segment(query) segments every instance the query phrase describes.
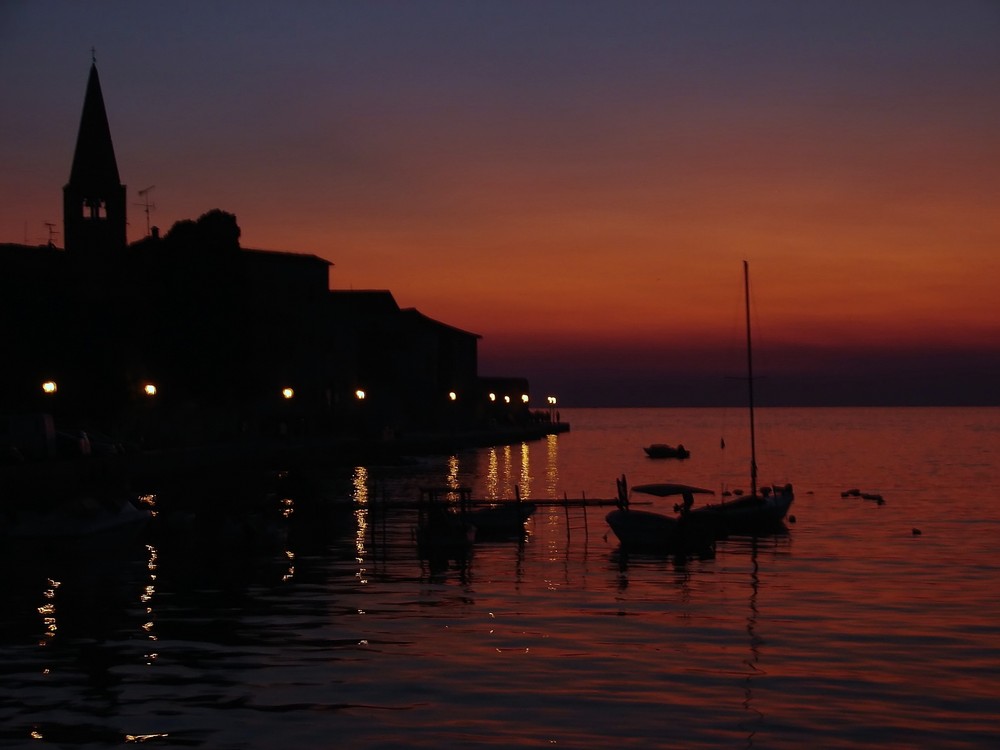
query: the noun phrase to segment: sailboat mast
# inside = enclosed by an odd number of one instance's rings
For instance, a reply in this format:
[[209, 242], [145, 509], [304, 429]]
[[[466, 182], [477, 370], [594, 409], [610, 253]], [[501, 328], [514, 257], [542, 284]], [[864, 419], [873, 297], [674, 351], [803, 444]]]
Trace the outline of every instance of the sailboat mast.
[[747, 365], [748, 373], [747, 377], [748, 389], [749, 419], [751, 458], [750, 472], [751, 488], [751, 496], [757, 496], [757, 467], [755, 445], [755, 432], [752, 349], [748, 265], [748, 261], [744, 260], [744, 281], [746, 324], [747, 352]]

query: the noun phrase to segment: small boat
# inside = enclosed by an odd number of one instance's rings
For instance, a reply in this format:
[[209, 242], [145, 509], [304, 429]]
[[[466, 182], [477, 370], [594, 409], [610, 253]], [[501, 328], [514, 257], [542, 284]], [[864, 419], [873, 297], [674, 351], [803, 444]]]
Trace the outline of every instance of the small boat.
[[525, 532], [525, 523], [533, 514], [536, 508], [535, 503], [521, 500], [519, 490], [515, 487], [516, 500], [495, 502], [475, 501], [471, 499], [471, 488], [421, 488], [420, 511], [420, 527], [423, 538], [435, 538], [452, 544], [470, 541], [492, 540], [518, 537]]
[[67, 499], [45, 508], [9, 512], [3, 535], [12, 543], [25, 543], [37, 548], [49, 548], [59, 551], [72, 551], [76, 549], [100, 549], [134, 541], [152, 519], [150, 509], [140, 507], [128, 498], [100, 498], [84, 496]]
[[464, 515], [465, 520], [475, 528], [475, 540], [512, 538], [522, 535], [525, 530], [525, 523], [535, 511], [535, 503], [517, 500], [497, 503], [482, 507], [465, 510]]
[[445, 548], [458, 548], [470, 545], [476, 539], [476, 528], [458, 513], [449, 511], [441, 506], [431, 508], [421, 517], [416, 530], [416, 538], [420, 547]]
[[643, 448], [648, 457], [653, 458], [667, 458], [686, 459], [690, 457], [690, 451], [685, 448], [681, 443], [675, 447], [668, 444], [659, 443], [655, 443]]
[[[617, 480], [618, 498], [618, 507], [607, 514], [605, 518], [624, 550], [636, 552], [667, 553], [686, 555], [691, 554], [703, 555], [714, 550], [716, 534], [713, 517], [696, 517], [684, 511], [670, 515], [651, 511], [639, 510], [630, 507], [627, 482], [624, 475]], [[710, 490], [679, 484], [658, 484], [661, 497], [680, 496], [685, 500], [681, 508], [690, 508], [693, 503], [693, 496], [700, 493], [715, 494]]]

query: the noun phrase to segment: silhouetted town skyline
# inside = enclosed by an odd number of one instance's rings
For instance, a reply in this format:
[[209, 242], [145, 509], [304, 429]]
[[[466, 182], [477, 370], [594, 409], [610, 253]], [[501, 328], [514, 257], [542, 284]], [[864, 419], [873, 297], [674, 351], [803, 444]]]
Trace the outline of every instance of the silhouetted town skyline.
[[456, 430], [522, 423], [531, 419], [529, 383], [522, 377], [482, 377], [478, 372], [478, 334], [430, 318], [415, 309], [400, 309], [390, 290], [330, 290], [330, 263], [314, 255], [242, 248], [237, 217], [216, 207], [196, 219], [178, 221], [163, 236], [155, 226], [143, 240], [127, 243], [127, 190], [121, 179], [95, 60], [91, 66], [69, 180], [63, 189], [64, 246], [0, 245], [5, 319], [19, 321], [10, 338], [8, 365], [2, 375], [3, 414], [51, 413], [56, 421], [153, 445], [223, 441], [249, 435], [351, 434], [387, 438], [412, 430]]

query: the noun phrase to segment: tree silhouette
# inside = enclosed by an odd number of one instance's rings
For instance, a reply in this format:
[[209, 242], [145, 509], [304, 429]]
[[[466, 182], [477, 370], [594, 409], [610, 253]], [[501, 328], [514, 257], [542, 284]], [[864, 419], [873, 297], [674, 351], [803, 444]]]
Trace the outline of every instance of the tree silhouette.
[[235, 215], [220, 209], [213, 209], [200, 216], [196, 221], [188, 219], [175, 222], [164, 238], [170, 248], [192, 254], [215, 254], [240, 250], [239, 239], [242, 234]]

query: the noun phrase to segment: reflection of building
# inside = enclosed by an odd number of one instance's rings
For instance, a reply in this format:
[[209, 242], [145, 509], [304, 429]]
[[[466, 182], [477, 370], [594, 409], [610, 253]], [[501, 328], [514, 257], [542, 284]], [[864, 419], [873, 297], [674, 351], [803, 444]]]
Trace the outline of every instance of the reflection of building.
[[[241, 249], [236, 217], [215, 209], [196, 220], [178, 222], [163, 237], [154, 227], [149, 237], [126, 245], [126, 190], [120, 179], [96, 67], [91, 67], [70, 179], [64, 188], [64, 251], [52, 246], [0, 245], [0, 310], [7, 325], [5, 366], [0, 374], [0, 413], [49, 411], [60, 421], [146, 439], [180, 443], [229, 438], [242, 434], [319, 433], [363, 430], [380, 434], [395, 430], [449, 429], [498, 421], [497, 406], [487, 395], [498, 388], [477, 376], [477, 335], [434, 321], [413, 309], [400, 309], [388, 291], [330, 291], [328, 262], [314, 255]], [[527, 417], [527, 382], [504, 387], [518, 392], [499, 416], [508, 423]], [[54, 384], [43, 393], [42, 382]]]

